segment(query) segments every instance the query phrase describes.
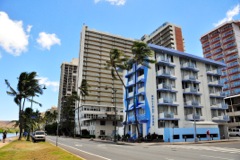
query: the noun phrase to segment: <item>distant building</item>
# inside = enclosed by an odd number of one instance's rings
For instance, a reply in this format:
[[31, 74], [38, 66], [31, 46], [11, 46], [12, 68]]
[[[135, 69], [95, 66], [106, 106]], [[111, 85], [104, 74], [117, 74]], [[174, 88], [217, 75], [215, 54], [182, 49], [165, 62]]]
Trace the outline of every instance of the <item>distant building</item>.
[[185, 51], [184, 46], [184, 39], [182, 33], [181, 27], [180, 27], [168, 22], [167, 22], [163, 24], [155, 30], [149, 35], [145, 35], [140, 39], [143, 41], [147, 43], [155, 44], [161, 46], [162, 46], [180, 51], [184, 52]]
[[[127, 93], [125, 101], [129, 100], [129, 107], [124, 109], [128, 115], [128, 119], [124, 123], [127, 127], [127, 132], [131, 137], [136, 138], [140, 135], [137, 135], [136, 123], [139, 124], [140, 134], [144, 137], [149, 134], [157, 133], [165, 142], [172, 141], [176, 142], [185, 141], [185, 137], [189, 141], [194, 141], [194, 120], [196, 123], [196, 132], [197, 138], [201, 137], [201, 140], [207, 140], [206, 133], [208, 129], [215, 140], [220, 139], [223, 135], [227, 135], [227, 121], [230, 119], [226, 113], [228, 107], [225, 103], [222, 91], [223, 84], [220, 83], [221, 69], [226, 66], [224, 63], [218, 62], [204, 58], [156, 45], [149, 44], [150, 48], [154, 51], [154, 59], [158, 62], [155, 64], [150, 64], [151, 69], [140, 65], [137, 65], [126, 73]], [[134, 115], [134, 99], [136, 100], [137, 122]], [[135, 76], [137, 76], [135, 81]]]
[[[223, 90], [225, 94], [227, 103], [229, 104], [229, 110], [228, 110], [230, 117], [229, 127], [234, 127], [239, 126], [240, 118], [240, 109], [239, 105], [231, 105], [230, 100], [236, 99], [237, 100], [235, 95], [239, 95], [240, 93], [240, 36], [240, 20], [236, 21], [230, 21], [223, 24], [205, 34], [201, 38], [202, 48], [204, 57], [215, 60], [221, 62], [225, 62], [227, 65], [225, 69], [223, 69], [223, 74], [221, 78], [224, 84]], [[236, 98], [229, 98], [234, 97]]]
[[[64, 101], [64, 97], [67, 96], [72, 95], [72, 92], [77, 90], [76, 86], [77, 80], [78, 61], [78, 58], [73, 58], [71, 62], [66, 62], [62, 63], [61, 67], [60, 84], [59, 88], [58, 105], [58, 112], [59, 114], [58, 121], [59, 119], [61, 124], [61, 119], [63, 118], [62, 113], [62, 109]], [[73, 119], [74, 121], [74, 116]]]

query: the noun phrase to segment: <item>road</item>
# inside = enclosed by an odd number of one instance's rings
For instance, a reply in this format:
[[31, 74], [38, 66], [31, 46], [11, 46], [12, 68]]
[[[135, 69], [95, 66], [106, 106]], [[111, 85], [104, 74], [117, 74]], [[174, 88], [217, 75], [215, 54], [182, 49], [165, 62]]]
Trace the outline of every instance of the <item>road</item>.
[[[193, 144], [181, 145], [161, 143], [157, 144], [147, 143], [138, 143], [134, 144], [118, 145], [111, 143], [105, 143], [93, 141], [86, 139], [77, 139], [58, 137], [58, 146], [63, 148], [68, 151], [78, 155], [83, 158], [87, 160], [147, 160], [145, 159], [152, 160], [206, 160], [240, 160], [240, 141], [216, 143]], [[56, 137], [52, 136], [48, 136], [47, 140], [52, 143], [56, 145]]]

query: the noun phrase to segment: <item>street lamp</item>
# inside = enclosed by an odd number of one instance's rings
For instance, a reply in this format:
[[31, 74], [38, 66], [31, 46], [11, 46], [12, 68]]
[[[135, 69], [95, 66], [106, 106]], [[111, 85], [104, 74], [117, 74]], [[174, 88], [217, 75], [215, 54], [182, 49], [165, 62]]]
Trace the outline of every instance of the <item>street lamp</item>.
[[58, 146], [58, 137], [59, 133], [58, 135], [59, 126], [58, 128], [59, 124], [59, 120], [57, 120], [57, 128], [56, 141], [56, 146]]
[[[117, 133], [116, 135], [117, 129], [117, 117], [116, 102], [116, 95], [117, 89], [116, 88], [112, 88], [112, 90], [114, 94], [114, 114], [115, 112], [114, 121], [114, 142], [117, 142]], [[105, 88], [107, 91], [108, 87], [108, 86], [106, 86]]]

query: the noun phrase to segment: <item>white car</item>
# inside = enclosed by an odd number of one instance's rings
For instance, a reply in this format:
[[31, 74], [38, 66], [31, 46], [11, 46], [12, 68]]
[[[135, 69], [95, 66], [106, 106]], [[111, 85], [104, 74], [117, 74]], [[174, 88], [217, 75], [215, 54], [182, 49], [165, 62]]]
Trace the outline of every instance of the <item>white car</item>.
[[229, 130], [229, 136], [240, 136], [240, 128], [232, 128], [230, 129]]
[[45, 143], [46, 139], [45, 131], [35, 131], [32, 135], [32, 140], [33, 142], [40, 141], [44, 141]]

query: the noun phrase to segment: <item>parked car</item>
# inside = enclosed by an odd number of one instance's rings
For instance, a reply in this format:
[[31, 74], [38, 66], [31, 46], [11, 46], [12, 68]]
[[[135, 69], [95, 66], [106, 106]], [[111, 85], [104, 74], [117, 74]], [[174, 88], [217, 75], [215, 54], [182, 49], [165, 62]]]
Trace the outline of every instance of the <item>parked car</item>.
[[32, 136], [32, 140], [33, 142], [40, 141], [44, 141], [45, 143], [46, 139], [45, 131], [36, 131], [34, 132], [33, 132]]
[[240, 128], [230, 128], [229, 131], [229, 136], [240, 136]]

